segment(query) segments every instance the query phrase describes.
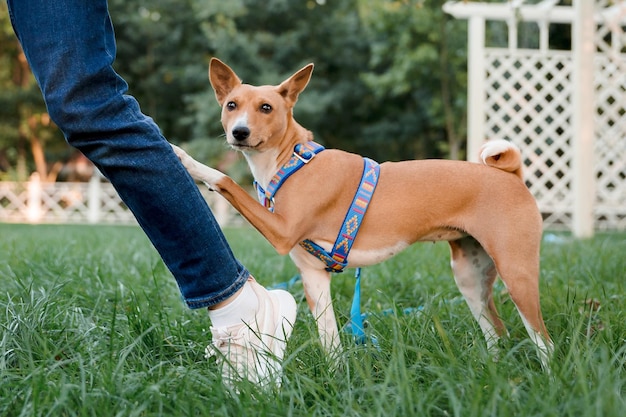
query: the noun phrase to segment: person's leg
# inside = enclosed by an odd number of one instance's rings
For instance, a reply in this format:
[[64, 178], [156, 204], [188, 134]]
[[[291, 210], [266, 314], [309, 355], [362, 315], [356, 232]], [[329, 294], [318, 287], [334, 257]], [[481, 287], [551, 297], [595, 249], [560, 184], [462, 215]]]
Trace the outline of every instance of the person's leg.
[[290, 336], [296, 316], [296, 301], [285, 291], [268, 291], [253, 280], [247, 270], [234, 257], [210, 210], [195, 185], [152, 119], [142, 114], [135, 99], [126, 94], [127, 86], [111, 67], [115, 57], [115, 41], [106, 0], [7, 0], [11, 21], [42, 92], [51, 117], [64, 133], [68, 142], [86, 155], [111, 182], [131, 210], [176, 279], [186, 304], [192, 308], [209, 307], [214, 345], [221, 354], [223, 375], [227, 381], [243, 378], [260, 383], [274, 382], [281, 372], [280, 360], [284, 354], [286, 339]]
[[113, 184], [121, 197], [134, 214], [176, 279], [184, 299], [191, 308], [207, 307], [225, 300], [242, 287], [250, 274], [234, 257], [212, 214], [195, 185], [182, 166], [152, 119], [142, 114], [135, 99], [126, 94], [127, 85], [114, 71], [112, 65], [115, 55], [115, 40], [105, 0], [7, 0], [14, 28], [44, 96], [51, 117], [64, 133], [68, 142], [86, 155]]

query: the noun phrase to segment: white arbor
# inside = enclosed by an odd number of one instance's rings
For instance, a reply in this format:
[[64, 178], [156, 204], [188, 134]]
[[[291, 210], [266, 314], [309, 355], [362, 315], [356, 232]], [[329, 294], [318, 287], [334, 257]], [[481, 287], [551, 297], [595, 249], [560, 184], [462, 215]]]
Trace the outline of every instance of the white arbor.
[[[544, 0], [534, 4], [527, 4], [522, 0], [515, 0], [502, 3], [488, 3], [453, 1], [444, 4], [444, 10], [456, 18], [468, 20], [468, 156], [473, 159], [486, 138], [501, 137], [511, 140], [522, 149], [528, 186], [537, 199], [546, 227], [570, 228], [577, 237], [590, 237], [595, 229], [626, 230], [626, 1], [596, 0], [574, 0], [574, 7], [556, 5], [559, 0]], [[486, 44], [485, 31], [487, 21], [505, 22], [508, 30], [508, 46], [493, 47]], [[549, 48], [550, 30], [554, 24], [569, 25], [572, 37], [571, 50], [554, 50]], [[518, 47], [518, 26], [530, 22], [538, 33], [538, 44], [532, 49]]]

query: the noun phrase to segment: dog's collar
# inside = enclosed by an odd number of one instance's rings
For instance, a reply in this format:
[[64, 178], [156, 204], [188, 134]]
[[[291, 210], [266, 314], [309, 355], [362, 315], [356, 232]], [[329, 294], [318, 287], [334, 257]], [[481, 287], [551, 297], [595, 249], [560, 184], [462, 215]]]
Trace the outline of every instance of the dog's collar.
[[379, 164], [368, 158], [364, 158], [364, 169], [359, 186], [344, 220], [340, 231], [330, 253], [314, 242], [308, 239], [299, 243], [303, 248], [326, 264], [326, 271], [341, 273], [348, 263], [347, 259], [351, 248], [356, 237], [365, 214], [378, 182], [380, 170]]
[[312, 141], [295, 145], [293, 155], [286, 164], [284, 164], [272, 178], [269, 183], [265, 191], [258, 182], [254, 182], [259, 201], [269, 210], [273, 212], [274, 204], [274, 196], [285, 180], [291, 175], [314, 158], [316, 154], [324, 150], [324, 146]]

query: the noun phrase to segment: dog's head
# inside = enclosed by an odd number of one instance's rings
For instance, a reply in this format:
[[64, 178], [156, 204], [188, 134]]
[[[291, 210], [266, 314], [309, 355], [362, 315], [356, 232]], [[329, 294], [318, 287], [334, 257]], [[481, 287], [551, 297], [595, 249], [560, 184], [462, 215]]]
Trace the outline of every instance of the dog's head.
[[309, 64], [301, 69], [277, 86], [255, 86], [244, 84], [231, 68], [218, 59], [214, 58], [210, 61], [209, 72], [209, 78], [218, 102], [222, 107], [221, 119], [227, 138], [228, 143], [234, 148], [243, 151], [261, 151], [278, 146], [286, 138], [288, 129], [296, 124], [293, 119], [292, 110], [299, 95], [307, 85], [310, 79], [314, 64]]

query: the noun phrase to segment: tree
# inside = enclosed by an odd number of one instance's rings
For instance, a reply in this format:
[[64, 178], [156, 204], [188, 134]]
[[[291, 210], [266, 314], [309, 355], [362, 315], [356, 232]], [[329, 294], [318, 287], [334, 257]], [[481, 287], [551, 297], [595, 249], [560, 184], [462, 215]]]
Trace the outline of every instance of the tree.
[[460, 158], [460, 139], [464, 136], [465, 116], [466, 63], [464, 29], [458, 22], [449, 19], [442, 11], [443, 0], [424, 1], [414, 0], [390, 1], [360, 0], [364, 18], [372, 34], [371, 55], [368, 70], [363, 76], [379, 102], [386, 103], [393, 107], [393, 111], [374, 113], [384, 115], [371, 128], [394, 133], [394, 141], [401, 153], [417, 157], [426, 156], [443, 156], [444, 152], [454, 159]]
[[57, 164], [49, 167], [45, 150], [48, 145], [55, 154], [53, 160], [67, 153], [67, 148], [62, 145], [63, 141], [62, 137], [49, 118], [39, 90], [31, 73], [23, 53], [13, 33], [8, 16], [6, 3], [2, 2], [0, 6], [0, 173], [4, 171], [17, 179], [24, 180], [28, 177], [32, 164], [43, 180], [53, 180], [61, 167]]
[[117, 57], [114, 67], [128, 81], [130, 93], [136, 97], [144, 112], [155, 119], [169, 140], [176, 142], [188, 140], [192, 135], [193, 127], [186, 116], [188, 109], [187, 96], [207, 87], [207, 63], [211, 54], [200, 28], [201, 21], [194, 11], [194, 0], [109, 0], [110, 11], [115, 28], [117, 44]]

